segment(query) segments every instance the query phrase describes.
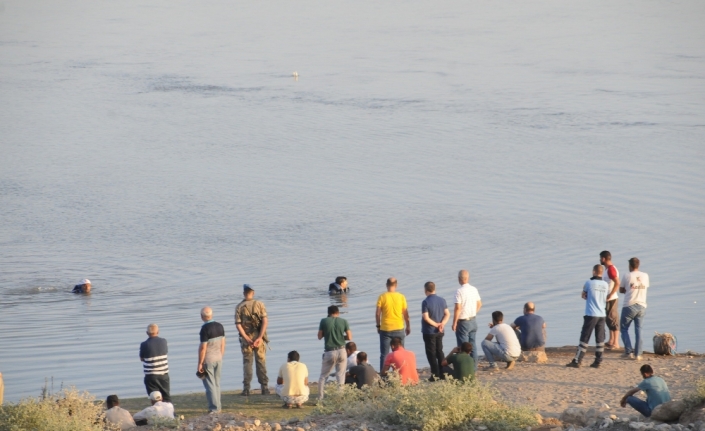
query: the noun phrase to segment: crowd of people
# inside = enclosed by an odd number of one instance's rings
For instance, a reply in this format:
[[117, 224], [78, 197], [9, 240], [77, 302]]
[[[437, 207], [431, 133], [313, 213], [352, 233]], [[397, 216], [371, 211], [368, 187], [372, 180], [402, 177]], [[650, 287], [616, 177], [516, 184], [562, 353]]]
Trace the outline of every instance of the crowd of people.
[[[386, 280], [386, 291], [378, 297], [375, 314], [376, 329], [379, 336], [379, 373], [368, 361], [368, 353], [358, 350], [348, 321], [340, 316], [340, 311], [336, 305], [329, 306], [327, 316], [319, 322], [318, 339], [323, 341], [324, 350], [318, 384], [318, 399], [324, 399], [326, 382], [331, 378], [340, 385], [351, 384], [358, 388], [383, 382], [391, 372], [398, 374], [402, 385], [419, 383], [415, 353], [404, 348], [404, 339], [412, 333], [406, 297], [397, 290], [398, 283], [394, 277]], [[586, 302], [583, 326], [575, 358], [566, 366], [575, 368], [580, 367], [592, 334], [596, 341], [595, 359], [591, 366], [599, 369], [605, 349], [619, 348], [619, 333], [625, 348], [623, 358], [642, 360], [641, 328], [646, 308], [646, 291], [649, 286], [648, 274], [639, 271], [639, 258], [629, 259], [629, 272], [621, 280], [607, 250], [600, 254], [600, 264], [593, 266], [593, 277], [584, 284], [581, 295]], [[452, 314], [445, 299], [437, 295], [435, 283], [429, 281], [423, 286], [425, 297], [421, 305], [421, 331], [431, 374], [430, 381], [445, 379], [449, 375], [461, 381], [472, 380], [478, 368], [479, 356], [476, 339], [478, 329], [477, 316], [483, 305], [478, 289], [469, 284], [470, 274], [466, 269], [458, 272], [459, 287], [455, 293]], [[504, 322], [504, 314], [500, 311], [493, 311], [488, 335], [479, 343], [488, 364], [482, 370], [495, 371], [503, 362], [510, 371], [523, 352], [545, 351], [547, 323], [538, 315], [534, 302], [526, 302], [522, 314], [509, 324]], [[246, 283], [243, 287], [244, 299], [235, 307], [235, 320], [243, 362], [243, 397], [252, 395], [251, 383], [254, 367], [262, 396], [270, 394], [266, 362], [268, 318], [265, 304], [254, 298], [255, 290]], [[140, 347], [140, 355], [144, 368], [144, 385], [153, 405], [133, 417], [137, 424], [151, 415], [173, 417], [170, 394], [166, 340], [159, 337], [159, 327], [151, 323], [147, 329], [148, 338]], [[205, 306], [201, 311], [202, 324], [198, 353], [197, 376], [203, 380], [209, 412], [218, 413], [221, 409], [220, 383], [222, 364], [226, 343], [224, 326], [213, 319], [213, 310]], [[308, 369], [297, 351], [289, 351], [286, 362], [279, 368], [275, 389], [285, 408], [298, 408], [310, 398]], [[645, 381], [626, 394], [622, 401], [648, 416], [655, 405], [670, 398], [665, 382], [654, 375], [650, 366], [644, 365], [641, 370]], [[348, 292], [347, 278], [340, 276], [329, 287], [329, 294], [336, 295]], [[444, 352], [443, 341], [448, 323], [455, 336], [455, 345], [447, 356]], [[632, 346], [629, 330], [632, 321], [635, 325], [636, 340]], [[647, 402], [633, 396], [642, 389], [647, 392]], [[620, 318], [617, 302], [619, 292], [624, 294]], [[116, 395], [108, 402], [111, 410], [119, 407]], [[605, 343], [606, 329], [610, 336]]]

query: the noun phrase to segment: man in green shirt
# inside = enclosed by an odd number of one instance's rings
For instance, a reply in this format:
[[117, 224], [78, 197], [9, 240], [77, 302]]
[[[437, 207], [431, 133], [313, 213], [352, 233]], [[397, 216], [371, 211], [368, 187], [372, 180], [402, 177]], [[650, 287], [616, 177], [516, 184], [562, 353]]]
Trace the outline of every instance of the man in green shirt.
[[327, 378], [334, 366], [336, 370], [336, 375], [339, 385], [343, 385], [345, 381], [345, 375], [347, 362], [347, 358], [345, 350], [345, 343], [352, 340], [352, 335], [347, 321], [339, 317], [340, 312], [337, 306], [333, 305], [328, 307], [328, 316], [320, 321], [318, 333], [318, 340], [325, 338], [321, 372], [318, 384], [319, 390], [319, 399], [322, 399], [324, 395], [324, 385]]
[[455, 347], [445, 359], [442, 363], [442, 367], [446, 367], [451, 363], [453, 366], [452, 374], [455, 379], [462, 381], [469, 379], [474, 379], [475, 373], [475, 363], [472, 356], [473, 346], [470, 342], [463, 342], [460, 347]]

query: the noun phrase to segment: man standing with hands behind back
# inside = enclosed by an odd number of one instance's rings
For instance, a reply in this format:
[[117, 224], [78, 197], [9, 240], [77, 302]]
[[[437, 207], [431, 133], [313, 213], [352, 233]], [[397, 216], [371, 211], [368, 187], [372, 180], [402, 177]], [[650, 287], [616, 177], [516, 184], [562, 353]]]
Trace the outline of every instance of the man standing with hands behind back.
[[396, 291], [397, 287], [397, 279], [392, 277], [386, 281], [387, 292], [380, 295], [377, 302], [375, 319], [377, 329], [380, 339], [380, 370], [383, 370], [385, 359], [390, 350], [390, 343], [393, 338], [398, 337], [401, 341], [403, 347], [405, 335], [410, 335], [410, 320], [407, 307], [407, 303], [404, 295]]
[[472, 355], [474, 360], [476, 369], [479, 361], [479, 354], [476, 345], [476, 333], [478, 328], [476, 318], [482, 306], [481, 298], [477, 289], [469, 284], [469, 272], [466, 270], [461, 270], [458, 275], [458, 281], [461, 287], [456, 291], [454, 313], [452, 328], [456, 335], [457, 346], [461, 347], [464, 342], [470, 342], [473, 347]]
[[243, 290], [244, 300], [237, 305], [235, 312], [235, 323], [240, 336], [240, 342], [243, 359], [243, 390], [241, 395], [246, 396], [250, 395], [250, 384], [253, 377], [253, 358], [255, 363], [258, 381], [261, 386], [261, 394], [267, 396], [270, 392], [268, 386], [268, 379], [266, 367], [266, 345], [268, 341], [266, 331], [268, 324], [266, 309], [263, 303], [254, 299], [254, 289], [248, 284], [243, 284]]
[[448, 321], [450, 316], [445, 299], [435, 295], [436, 289], [435, 283], [430, 281], [424, 284], [424, 292], [426, 297], [422, 303], [422, 333], [425, 346], [425, 351], [431, 370], [431, 376], [429, 380], [433, 381], [444, 378], [442, 374], [442, 363], [444, 359], [443, 346], [444, 327]]

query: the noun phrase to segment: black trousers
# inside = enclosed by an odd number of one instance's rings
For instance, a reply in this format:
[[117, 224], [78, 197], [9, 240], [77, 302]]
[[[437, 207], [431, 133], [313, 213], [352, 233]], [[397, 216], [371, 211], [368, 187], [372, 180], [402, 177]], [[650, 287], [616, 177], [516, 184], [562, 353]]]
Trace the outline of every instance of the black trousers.
[[424, 340], [426, 356], [430, 366], [432, 375], [437, 378], [443, 378], [441, 364], [444, 359], [443, 346], [443, 339], [444, 333], [439, 333], [435, 334], [423, 334], [423, 340]]
[[604, 350], [605, 332], [606, 321], [605, 317], [584, 316], [584, 321], [580, 337], [580, 343], [577, 350], [575, 360], [580, 363], [587, 349], [591, 336], [594, 330], [596, 345], [595, 356], [595, 360], [597, 363], [601, 363]]
[[149, 374], [144, 376], [144, 382], [148, 396], [152, 391], [159, 391], [162, 395], [163, 400], [166, 402], [171, 402], [170, 395], [170, 382], [168, 373], [163, 375], [159, 375]]

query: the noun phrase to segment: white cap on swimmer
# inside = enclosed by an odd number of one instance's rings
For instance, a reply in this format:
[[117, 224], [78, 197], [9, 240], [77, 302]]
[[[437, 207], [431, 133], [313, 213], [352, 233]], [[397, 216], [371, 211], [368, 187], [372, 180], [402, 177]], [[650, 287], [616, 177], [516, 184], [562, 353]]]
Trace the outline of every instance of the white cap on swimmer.
[[83, 279], [79, 284], [83, 285], [86, 284], [90, 285], [91, 284], [90, 280], [86, 279]]

